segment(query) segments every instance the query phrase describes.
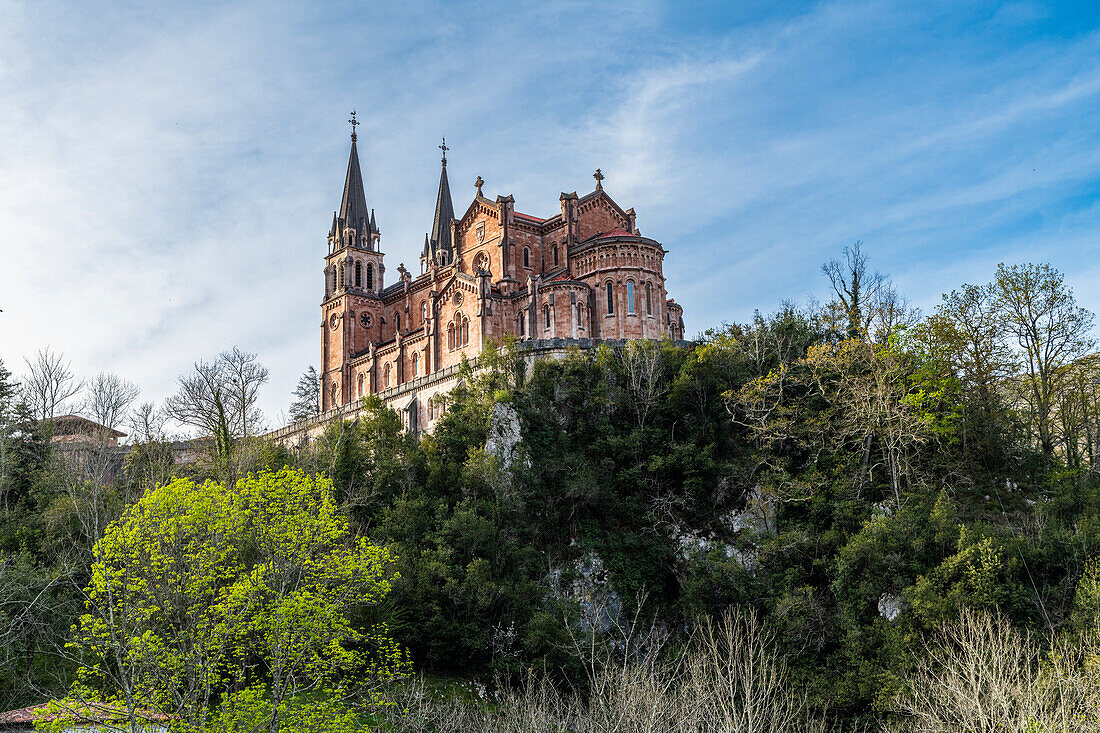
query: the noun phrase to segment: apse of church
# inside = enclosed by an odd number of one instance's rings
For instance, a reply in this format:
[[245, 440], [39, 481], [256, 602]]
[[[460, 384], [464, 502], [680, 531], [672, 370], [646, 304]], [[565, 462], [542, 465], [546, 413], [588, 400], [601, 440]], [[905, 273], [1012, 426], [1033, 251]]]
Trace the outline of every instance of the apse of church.
[[604, 189], [602, 171], [596, 170], [594, 190], [584, 195], [561, 193], [558, 210], [544, 218], [516, 211], [514, 196], [486, 196], [480, 175], [476, 180], [474, 197], [461, 215], [455, 213], [449, 184], [445, 140], [434, 214], [425, 236], [417, 275], [399, 264], [392, 282], [387, 282], [381, 234], [373, 210], [368, 209], [357, 148], [356, 121], [353, 112], [350, 155], [339, 209], [334, 212], [325, 259], [322, 309], [322, 413], [372, 394], [409, 396], [402, 404], [410, 428], [425, 426], [437, 417], [435, 402], [451, 385], [444, 378], [464, 357], [475, 358], [487, 341], [511, 334], [534, 350], [571, 343], [584, 347], [603, 340], [683, 338], [682, 309], [666, 294], [662, 263], [666, 252], [659, 242], [640, 235], [633, 208], [623, 210]]

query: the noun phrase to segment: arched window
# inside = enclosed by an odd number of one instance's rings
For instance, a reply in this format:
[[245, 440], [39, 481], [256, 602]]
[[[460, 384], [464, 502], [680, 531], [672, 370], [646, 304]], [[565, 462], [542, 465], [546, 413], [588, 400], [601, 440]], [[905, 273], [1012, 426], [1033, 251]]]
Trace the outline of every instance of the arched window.
[[426, 324], [428, 317], [428, 310], [426, 301], [422, 301], [421, 305], [422, 323]]
[[387, 361], [383, 368], [383, 388], [390, 388], [390, 365]]
[[419, 376], [419, 352], [414, 352], [412, 356], [412, 372], [414, 377]]
[[362, 288], [362, 269], [360, 261], [355, 261], [355, 288]]
[[447, 342], [449, 350], [453, 350], [456, 348], [455, 335], [455, 327], [454, 322], [448, 323], [448, 331]]
[[614, 298], [613, 285], [610, 281], [606, 283], [606, 291], [607, 313], [609, 314], [614, 313]]
[[555, 267], [558, 266], [559, 262], [558, 246], [554, 245], [552, 250], [553, 256], [553, 264]]
[[367, 290], [373, 292], [374, 286], [374, 271], [373, 264], [368, 263], [367, 268], [366, 286]]
[[361, 398], [365, 396], [364, 387], [364, 376], [361, 372], [358, 377], [358, 396]]
[[549, 305], [544, 306], [545, 328], [549, 329], [551, 324], [551, 309]]
[[525, 336], [526, 309], [521, 312], [519, 319], [519, 334], [521, 337]]
[[577, 305], [576, 312], [578, 327], [580, 328], [584, 328], [584, 322], [583, 309], [584, 307], [582, 303], [578, 302]]
[[627, 286], [627, 314], [635, 314], [635, 301], [634, 303], [635, 287], [633, 281], [628, 281]]
[[395, 332], [400, 334], [401, 330], [401, 316], [399, 313], [395, 315]]
[[652, 306], [652, 287], [651, 283], [646, 282], [645, 289], [646, 311], [647, 315], [653, 315]]
[[332, 277], [332, 289], [334, 292], [337, 288], [337, 279], [338, 275], [337, 270], [334, 266], [331, 271]]
[[523, 266], [526, 268], [530, 268], [530, 251], [528, 247], [524, 247], [523, 252]]
[[342, 264], [339, 269], [339, 287], [342, 288], [344, 287], [345, 279], [345, 269]]
[[463, 346], [467, 345], [469, 340], [469, 321], [467, 318], [463, 318], [462, 322], [461, 335], [461, 342]]
[[331, 409], [337, 406], [337, 385], [333, 382], [330, 387], [330, 409]]

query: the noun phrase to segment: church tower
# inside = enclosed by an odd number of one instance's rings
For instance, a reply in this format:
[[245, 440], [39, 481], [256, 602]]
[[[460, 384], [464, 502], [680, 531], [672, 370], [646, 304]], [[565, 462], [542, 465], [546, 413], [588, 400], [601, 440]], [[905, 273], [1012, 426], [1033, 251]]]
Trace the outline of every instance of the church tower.
[[357, 149], [355, 127], [359, 124], [353, 111], [350, 121], [352, 128], [350, 153], [340, 209], [334, 213], [325, 260], [321, 332], [322, 341], [321, 410], [326, 411], [346, 404], [361, 397], [351, 379], [349, 363], [352, 357], [365, 351], [372, 340], [380, 340], [382, 317], [381, 294], [384, 282], [383, 253], [379, 250], [380, 236], [373, 211], [368, 211]]

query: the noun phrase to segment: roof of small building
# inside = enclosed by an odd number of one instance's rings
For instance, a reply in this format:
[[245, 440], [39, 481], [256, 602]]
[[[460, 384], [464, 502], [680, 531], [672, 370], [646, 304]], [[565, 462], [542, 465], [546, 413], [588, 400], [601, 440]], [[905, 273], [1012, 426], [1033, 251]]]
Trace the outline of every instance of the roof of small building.
[[[128, 719], [125, 708], [119, 705], [103, 703], [99, 704], [88, 704], [62, 701], [57, 703], [55, 712], [50, 710], [50, 703], [45, 703], [0, 713], [0, 727], [21, 727], [33, 724], [37, 721], [71, 720], [78, 724], [114, 723]], [[153, 722], [166, 722], [171, 720], [170, 716], [158, 712], [141, 709], [136, 712], [142, 720]]]
[[70, 414], [57, 417], [53, 419], [53, 435], [64, 435], [87, 434], [100, 431], [107, 431], [114, 437], [125, 437], [126, 433], [115, 430], [79, 415]]

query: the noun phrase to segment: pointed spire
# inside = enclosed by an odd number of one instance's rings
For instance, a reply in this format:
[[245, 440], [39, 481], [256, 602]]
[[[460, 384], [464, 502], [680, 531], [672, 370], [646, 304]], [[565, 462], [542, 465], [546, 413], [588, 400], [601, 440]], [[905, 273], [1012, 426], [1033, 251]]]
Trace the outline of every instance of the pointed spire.
[[373, 233], [378, 233], [378, 229], [376, 223], [374, 210], [372, 207], [370, 218], [370, 231]]
[[362, 177], [356, 144], [357, 138], [355, 127], [360, 124], [356, 118], [356, 114], [353, 110], [349, 122], [352, 126], [350, 153], [341, 204], [335, 215], [331, 234], [339, 236], [346, 227], [355, 228], [358, 236], [366, 235], [369, 222]]
[[356, 228], [360, 234], [364, 234], [368, 213], [356, 144], [353, 139], [352, 143], [342, 200], [339, 212], [339, 218], [343, 220], [344, 225]]
[[447, 175], [445, 154], [446, 148], [445, 143], [440, 147], [444, 150], [439, 187], [430, 239], [435, 252], [447, 252], [449, 256], [452, 250], [451, 222], [455, 217]]

